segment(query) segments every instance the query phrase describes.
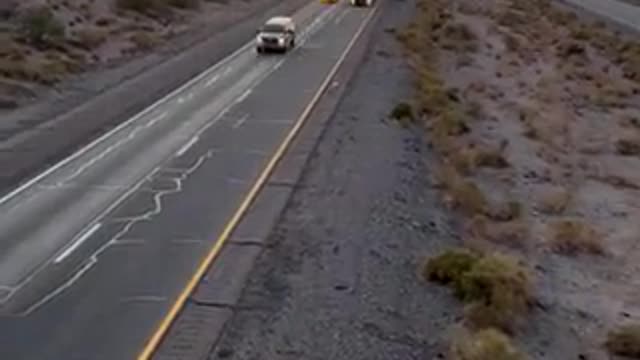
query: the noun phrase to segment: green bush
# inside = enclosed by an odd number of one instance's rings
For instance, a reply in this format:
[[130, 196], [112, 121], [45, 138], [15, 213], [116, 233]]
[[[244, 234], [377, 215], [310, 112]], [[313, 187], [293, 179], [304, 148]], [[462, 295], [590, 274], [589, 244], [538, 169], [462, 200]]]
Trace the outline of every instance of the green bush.
[[22, 28], [31, 43], [39, 45], [49, 45], [65, 37], [65, 28], [62, 22], [57, 19], [52, 11], [46, 6], [37, 6], [27, 10], [21, 20]]

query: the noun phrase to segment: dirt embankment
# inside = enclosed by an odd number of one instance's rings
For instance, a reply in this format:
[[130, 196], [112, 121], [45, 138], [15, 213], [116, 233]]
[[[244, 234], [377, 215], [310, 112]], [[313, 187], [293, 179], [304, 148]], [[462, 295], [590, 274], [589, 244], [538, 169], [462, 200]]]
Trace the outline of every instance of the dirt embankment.
[[608, 29], [604, 23], [591, 23], [544, 0], [460, 1], [421, 1], [415, 21], [397, 36], [405, 44], [416, 75], [417, 98], [397, 106], [392, 113], [400, 122], [427, 128], [427, 136], [440, 160], [440, 171], [434, 175], [433, 184], [439, 188], [463, 239], [463, 246], [428, 259], [422, 271], [426, 279], [452, 287], [465, 305], [460, 335], [451, 344], [451, 358], [463, 360], [490, 359], [609, 359], [612, 354], [640, 357], [640, 306], [638, 289], [640, 260], [638, 219], [640, 215], [640, 42]]
[[16, 108], [38, 97], [43, 91], [72, 75], [119, 65], [136, 56], [146, 53], [178, 35], [210, 26], [226, 13], [242, 10], [248, 5], [240, 1], [208, 0], [35, 0], [5, 0], [0, 3], [0, 109], [8, 110]]

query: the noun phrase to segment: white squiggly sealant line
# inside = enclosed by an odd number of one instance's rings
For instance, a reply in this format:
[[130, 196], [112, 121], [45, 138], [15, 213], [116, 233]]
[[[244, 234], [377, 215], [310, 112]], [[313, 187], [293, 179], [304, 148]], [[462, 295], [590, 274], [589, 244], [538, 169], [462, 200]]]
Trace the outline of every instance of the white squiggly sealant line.
[[[154, 208], [146, 213], [134, 217], [113, 219], [112, 222], [126, 222], [125, 226], [107, 242], [95, 251], [89, 258], [88, 262], [79, 269], [71, 278], [51, 292], [46, 295], [40, 300], [23, 312], [18, 316], [26, 316], [39, 308], [59, 295], [74, 284], [96, 264], [100, 255], [106, 251], [110, 246], [129, 244], [128, 240], [119, 241], [123, 236], [128, 233], [135, 224], [141, 221], [148, 220], [156, 216], [162, 212], [162, 198], [168, 195], [178, 193], [182, 191], [182, 183], [192, 174], [200, 168], [205, 161], [212, 156], [213, 151], [209, 151], [198, 159], [191, 168], [184, 169], [170, 180], [174, 182], [175, 188], [157, 191], [154, 195]], [[166, 173], [163, 169], [156, 174]], [[173, 171], [178, 169], [169, 169]]]

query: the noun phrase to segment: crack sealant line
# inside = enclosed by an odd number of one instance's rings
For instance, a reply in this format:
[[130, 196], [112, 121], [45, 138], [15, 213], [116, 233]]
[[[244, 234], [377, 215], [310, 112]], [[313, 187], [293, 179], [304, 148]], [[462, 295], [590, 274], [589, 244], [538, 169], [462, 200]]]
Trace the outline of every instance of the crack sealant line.
[[[148, 175], [144, 177], [137, 183], [122, 194], [116, 201], [111, 204], [96, 217], [96, 219], [100, 219], [104, 217], [104, 215], [110, 212], [129, 196], [132, 193], [142, 186], [142, 184], [151, 178], [161, 169], [157, 167], [148, 174]], [[4, 301], [5, 302], [11, 299], [15, 293], [29, 283], [44, 269], [50, 264], [52, 258], [45, 261], [25, 279], [12, 288], [13, 289], [10, 294]], [[80, 234], [84, 233], [93, 226], [98, 220], [94, 220], [79, 232]]]
[[91, 255], [88, 262], [66, 282], [49, 293], [20, 315], [26, 316], [53, 299], [70, 287], [76, 282], [96, 264], [100, 255], [110, 247], [118, 244], [119, 239], [124, 235], [129, 232], [132, 227], [140, 221], [149, 219], [162, 212], [162, 197], [182, 191], [182, 182], [185, 180], [203, 164], [206, 156], [202, 156], [194, 166], [173, 179], [176, 188], [167, 190], [160, 191], [154, 195], [154, 209], [138, 216], [122, 220], [127, 222], [121, 231], [120, 231]]
[[363, 21], [347, 45], [341, 56], [331, 69], [316, 93], [302, 113], [295, 124], [272, 156], [260, 175], [218, 237], [213, 246], [201, 262], [196, 270], [154, 332], [138, 356], [136, 360], [148, 360], [154, 355], [170, 327], [174, 322], [202, 278], [220, 253], [222, 249], [262, 189], [267, 183], [268, 179], [283, 156], [323, 95], [353, 47], [375, 15], [378, 11], [379, 6], [375, 6]]

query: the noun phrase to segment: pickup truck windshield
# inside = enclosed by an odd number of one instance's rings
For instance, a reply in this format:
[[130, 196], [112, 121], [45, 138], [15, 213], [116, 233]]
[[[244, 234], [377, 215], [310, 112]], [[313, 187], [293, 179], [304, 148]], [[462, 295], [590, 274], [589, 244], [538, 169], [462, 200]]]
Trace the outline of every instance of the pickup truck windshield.
[[286, 31], [284, 26], [277, 24], [266, 24], [262, 29], [263, 32], [268, 32], [283, 33]]

